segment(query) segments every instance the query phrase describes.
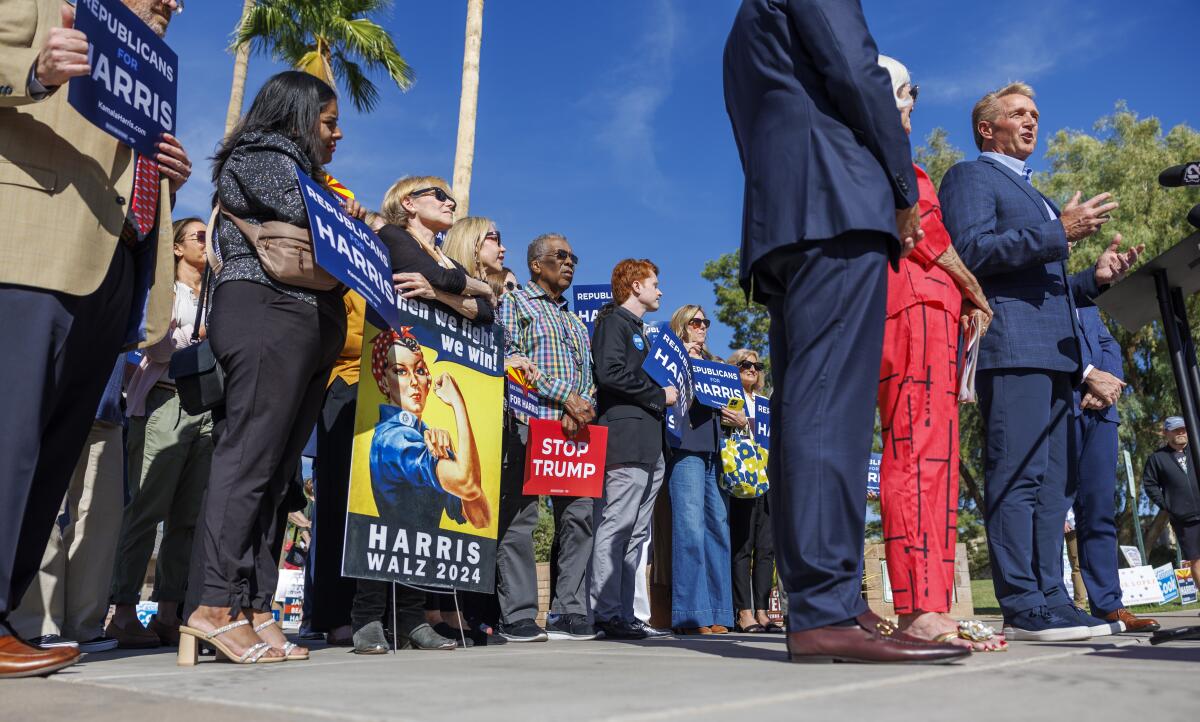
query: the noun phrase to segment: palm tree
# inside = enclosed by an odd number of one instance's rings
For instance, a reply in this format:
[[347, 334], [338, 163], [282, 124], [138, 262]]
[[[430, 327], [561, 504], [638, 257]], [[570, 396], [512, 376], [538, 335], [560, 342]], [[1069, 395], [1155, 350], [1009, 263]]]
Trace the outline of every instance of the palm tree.
[[414, 78], [412, 69], [399, 53], [389, 33], [369, 17], [391, 8], [391, 0], [246, 0], [247, 8], [234, 40], [235, 49], [246, 44], [256, 53], [267, 53], [299, 70], [308, 72], [324, 80], [334, 87], [341, 86], [359, 112], [370, 112], [380, 98], [378, 88], [367, 76], [367, 72], [383, 70], [402, 91], [410, 88]]
[[[235, 46], [235, 59], [233, 79], [225, 127], [225, 134], [228, 135], [240, 116], [243, 103], [250, 47], [248, 43], [240, 43]], [[238, 28], [243, 27], [255, 3], [255, 0], [245, 0], [240, 18]]]
[[480, 55], [482, 34], [482, 17], [484, 0], [468, 0], [459, 120], [455, 161], [453, 175], [453, 187], [457, 202], [456, 216], [461, 218], [468, 215], [470, 186], [473, 168], [478, 92]]

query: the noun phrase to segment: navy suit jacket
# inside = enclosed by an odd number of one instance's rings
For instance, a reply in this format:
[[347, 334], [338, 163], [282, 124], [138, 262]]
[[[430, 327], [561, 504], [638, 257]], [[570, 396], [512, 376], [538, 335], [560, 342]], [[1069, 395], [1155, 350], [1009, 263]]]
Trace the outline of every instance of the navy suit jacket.
[[[1124, 380], [1123, 371], [1123, 359], [1120, 347], [1102, 319], [1098, 308], [1094, 306], [1079, 308], [1079, 317], [1083, 333], [1083, 337], [1092, 353], [1091, 363], [1098, 369], [1111, 373], [1119, 379]], [[1120, 423], [1116, 403], [1101, 411], [1090, 410], [1085, 413], [1093, 417], [1114, 423]], [[1078, 411], [1083, 388], [1078, 386], [1075, 393], [1075, 407]]]
[[1077, 307], [1094, 305], [1092, 299], [1100, 293], [1092, 268], [1069, 276], [1065, 264], [1069, 249], [1062, 224], [1046, 210], [1047, 199], [1016, 173], [990, 158], [958, 163], [947, 172], [939, 191], [944, 222], [959, 255], [978, 279], [994, 311], [993, 322], [981, 343], [978, 369], [985, 370], [1026, 368], [1079, 373], [1089, 362], [1095, 364], [1092, 351], [1085, 340], [1076, 311]]
[[740, 274], [745, 285], [755, 262], [774, 249], [810, 239], [830, 239], [849, 231], [875, 231], [896, 237], [895, 210], [914, 206], [919, 198], [909, 142], [901, 124], [887, 71], [878, 65], [878, 50], [867, 28], [859, 0], [744, 0], [726, 43], [724, 57], [724, 95], [746, 178]]

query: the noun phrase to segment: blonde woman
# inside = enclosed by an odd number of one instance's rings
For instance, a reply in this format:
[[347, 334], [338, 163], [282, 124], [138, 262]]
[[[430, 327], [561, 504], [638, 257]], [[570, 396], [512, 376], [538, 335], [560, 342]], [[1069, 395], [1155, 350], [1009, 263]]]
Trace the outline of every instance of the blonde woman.
[[506, 252], [501, 235], [493, 221], [484, 217], [466, 217], [456, 222], [447, 234], [442, 249], [447, 256], [461, 264], [471, 277], [488, 282], [497, 297], [504, 293], [504, 260]]
[[[721, 422], [742, 428], [748, 424], [745, 415], [728, 409], [715, 410], [693, 402], [687, 418], [683, 419], [680, 442], [674, 443], [666, 474], [672, 514], [672, 627], [680, 634], [725, 634], [733, 624], [728, 510], [726, 500], [717, 485], [720, 462]], [[707, 332], [711, 322], [699, 305], [684, 305], [673, 313], [670, 323], [671, 329], [683, 342], [690, 357], [711, 360], [715, 357], [706, 349]]]
[[[774, 574], [774, 551], [768, 496], [764, 495], [753, 499], [729, 498], [729, 520], [732, 555], [731, 572], [734, 608], [736, 614], [735, 627], [739, 632], [758, 633], [783, 633], [784, 627], [770, 620], [767, 613]], [[748, 433], [755, 438], [755, 395], [761, 393], [765, 385], [765, 366], [756, 350], [743, 348], [735, 351], [726, 362], [738, 369], [745, 400]]]

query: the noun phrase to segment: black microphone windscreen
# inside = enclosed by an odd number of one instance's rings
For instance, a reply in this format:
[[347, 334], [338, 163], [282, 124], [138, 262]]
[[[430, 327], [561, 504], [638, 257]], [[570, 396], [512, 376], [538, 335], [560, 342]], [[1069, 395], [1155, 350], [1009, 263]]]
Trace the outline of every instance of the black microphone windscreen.
[[1195, 186], [1200, 186], [1200, 161], [1196, 161], [1171, 167], [1161, 172], [1158, 179], [1161, 186], [1166, 187]]

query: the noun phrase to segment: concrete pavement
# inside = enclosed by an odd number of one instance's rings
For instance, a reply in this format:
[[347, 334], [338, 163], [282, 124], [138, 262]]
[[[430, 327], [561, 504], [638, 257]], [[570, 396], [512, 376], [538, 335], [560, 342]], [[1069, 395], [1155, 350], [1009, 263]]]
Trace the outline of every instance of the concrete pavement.
[[[407, 652], [379, 657], [358, 657], [343, 649], [314, 646], [311, 661], [247, 667], [207, 660], [194, 668], [176, 668], [172, 651], [100, 653], [51, 678], [0, 682], [0, 719], [15, 722], [113, 721], [247, 719], [256, 722], [327, 720], [746, 720], [885, 720], [889, 722], [940, 720], [1194, 720], [1200, 641], [1149, 646], [1148, 635], [1122, 635], [1075, 643], [1012, 643], [1008, 653], [974, 655], [962, 664], [938, 666], [786, 665], [783, 636], [737, 635], [625, 642], [556, 642], [440, 652]], [[1164, 627], [1200, 624], [1195, 610], [1160, 613]]]

